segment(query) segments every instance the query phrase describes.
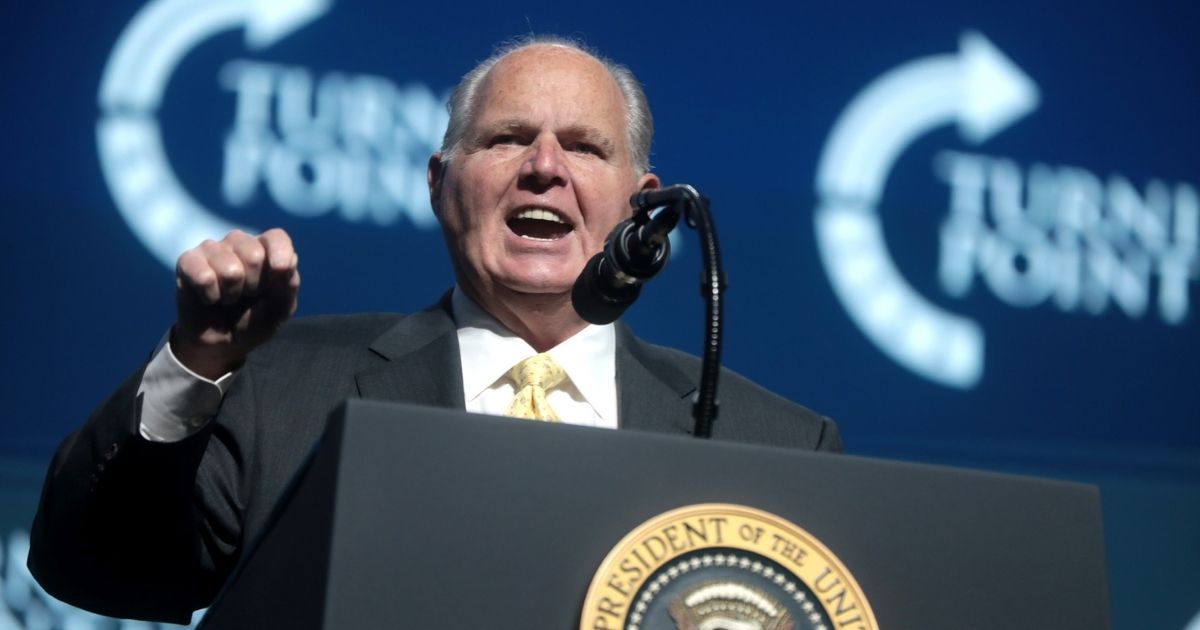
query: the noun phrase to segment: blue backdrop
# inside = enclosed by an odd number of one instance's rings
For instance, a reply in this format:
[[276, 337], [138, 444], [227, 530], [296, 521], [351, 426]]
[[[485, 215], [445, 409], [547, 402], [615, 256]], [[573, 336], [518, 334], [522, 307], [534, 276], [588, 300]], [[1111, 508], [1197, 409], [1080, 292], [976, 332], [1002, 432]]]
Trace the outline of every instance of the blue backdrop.
[[[46, 463], [57, 442], [150, 352], [173, 318], [171, 259], [181, 246], [228, 225], [287, 228], [304, 260], [300, 313], [421, 309], [453, 282], [424, 191], [424, 161], [444, 129], [444, 94], [500, 40], [530, 32], [572, 35], [632, 68], [645, 85], [658, 128], [650, 160], [665, 183], [691, 183], [711, 198], [730, 281], [725, 363], [777, 392], [838, 419], [851, 453], [1028, 473], [1097, 483], [1103, 492], [1114, 627], [1183, 629], [1200, 609], [1200, 289], [1200, 10], [1192, 3], [851, 2], [781, 6], [757, 1], [730, 6], [517, 3], [397, 4], [365, 0], [123, 0], [101, 3], [46, 2], [5, 9], [0, 48], [3, 89], [0, 201], [10, 225], [3, 233], [3, 415], [0, 419], [0, 504], [6, 619], [20, 627], [61, 625], [77, 614], [44, 599], [21, 570], [23, 541]], [[702, 339], [695, 236], [684, 229], [669, 269], [652, 282], [626, 319], [646, 339], [696, 352]]]

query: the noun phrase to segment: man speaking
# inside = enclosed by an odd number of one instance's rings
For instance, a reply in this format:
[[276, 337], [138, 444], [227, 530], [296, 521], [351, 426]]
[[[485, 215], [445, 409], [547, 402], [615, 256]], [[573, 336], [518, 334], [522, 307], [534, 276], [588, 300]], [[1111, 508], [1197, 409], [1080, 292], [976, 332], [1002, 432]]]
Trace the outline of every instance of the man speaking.
[[[691, 425], [691, 397], [699, 371], [699, 359], [637, 340], [623, 325], [589, 326], [573, 310], [570, 294], [578, 274], [617, 223], [630, 215], [630, 194], [660, 185], [647, 166], [653, 125], [643, 92], [629, 70], [559, 39], [533, 39], [502, 50], [468, 73], [450, 97], [450, 120], [441, 151], [428, 160], [428, 189], [453, 262], [457, 286], [437, 304], [411, 316], [383, 314], [303, 318], [284, 324], [296, 307], [300, 278], [297, 253], [286, 233], [274, 229], [257, 236], [236, 232], [183, 253], [177, 264], [177, 320], [166, 343], [61, 445], [51, 467], [31, 537], [30, 570], [52, 595], [103, 615], [180, 621], [210, 603], [247, 544], [259, 533], [281, 492], [321, 435], [330, 412], [348, 396], [392, 400], [573, 424], [685, 434]], [[840, 438], [832, 422], [728, 372], [721, 377], [722, 418], [713, 431], [714, 438], [840, 451]]]

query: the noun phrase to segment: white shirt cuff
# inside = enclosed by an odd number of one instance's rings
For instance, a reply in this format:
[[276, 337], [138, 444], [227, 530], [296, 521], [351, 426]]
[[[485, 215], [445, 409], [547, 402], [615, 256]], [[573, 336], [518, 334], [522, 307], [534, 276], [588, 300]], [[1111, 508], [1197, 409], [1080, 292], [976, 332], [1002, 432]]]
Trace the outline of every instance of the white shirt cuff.
[[236, 372], [230, 372], [213, 381], [196, 374], [180, 363], [167, 343], [155, 354], [145, 370], [138, 392], [143, 398], [139, 428], [142, 438], [157, 442], [175, 442], [183, 440], [202, 429], [216, 414], [224, 395], [231, 386]]

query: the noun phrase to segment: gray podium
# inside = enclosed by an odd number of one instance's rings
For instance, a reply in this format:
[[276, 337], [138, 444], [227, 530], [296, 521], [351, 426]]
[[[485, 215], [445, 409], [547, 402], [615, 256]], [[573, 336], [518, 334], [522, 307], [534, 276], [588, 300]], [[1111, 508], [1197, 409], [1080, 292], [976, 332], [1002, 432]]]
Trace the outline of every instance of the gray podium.
[[351, 400], [336, 413], [325, 438], [280, 505], [273, 524], [247, 554], [203, 622], [203, 628], [506, 628], [565, 630], [578, 627], [581, 605], [592, 576], [610, 549], [631, 530], [653, 516], [684, 505], [715, 502], [753, 506], [787, 519], [820, 539], [854, 575], [884, 630], [1053, 628], [1099, 630], [1110, 628], [1099, 499], [1094, 487], [963, 470], [624, 431], [609, 431], [471, 415], [449, 410]]

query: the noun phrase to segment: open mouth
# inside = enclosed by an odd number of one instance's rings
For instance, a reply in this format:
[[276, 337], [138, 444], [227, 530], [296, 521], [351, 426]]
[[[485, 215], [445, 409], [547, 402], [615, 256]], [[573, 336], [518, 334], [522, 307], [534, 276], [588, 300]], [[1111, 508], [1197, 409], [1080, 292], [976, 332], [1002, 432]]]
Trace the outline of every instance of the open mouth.
[[507, 220], [508, 227], [516, 234], [522, 238], [538, 241], [554, 241], [562, 238], [573, 231], [573, 226], [557, 213], [551, 210], [536, 208], [527, 208], [516, 213]]

